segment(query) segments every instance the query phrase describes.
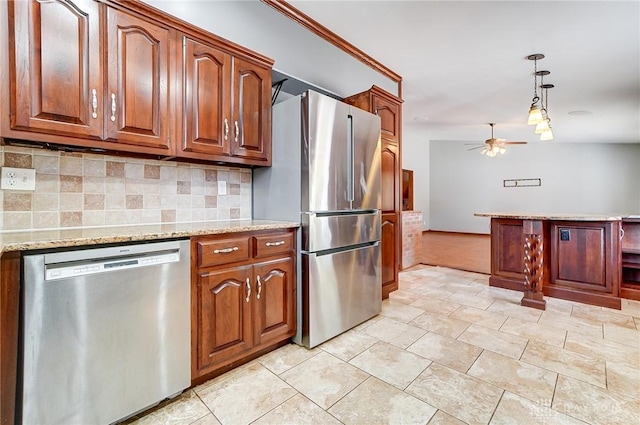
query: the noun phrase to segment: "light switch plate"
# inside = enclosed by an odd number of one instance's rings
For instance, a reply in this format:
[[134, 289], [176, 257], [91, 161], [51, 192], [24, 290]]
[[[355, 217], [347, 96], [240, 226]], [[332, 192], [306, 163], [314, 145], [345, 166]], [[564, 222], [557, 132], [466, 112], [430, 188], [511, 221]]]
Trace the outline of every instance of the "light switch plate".
[[218, 195], [226, 195], [227, 191], [226, 190], [226, 181], [218, 181]]
[[29, 169], [6, 167], [1, 168], [0, 188], [6, 190], [12, 190], [35, 191], [35, 176], [36, 174], [34, 169]]

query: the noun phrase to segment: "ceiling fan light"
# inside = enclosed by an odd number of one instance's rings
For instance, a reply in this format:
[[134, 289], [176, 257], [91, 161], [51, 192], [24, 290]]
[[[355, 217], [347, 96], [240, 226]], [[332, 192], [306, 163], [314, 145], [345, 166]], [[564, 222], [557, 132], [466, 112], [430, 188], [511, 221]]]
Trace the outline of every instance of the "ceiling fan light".
[[547, 130], [542, 133], [541, 132], [540, 139], [542, 141], [547, 141], [555, 139], [551, 128], [550, 126]]
[[497, 145], [493, 145], [491, 148], [491, 151], [494, 153], [498, 153], [500, 149], [501, 148]]
[[492, 151], [494, 150], [490, 150], [485, 154], [489, 157], [493, 157], [492, 158], [496, 156], [496, 152]]
[[506, 151], [507, 150], [503, 147], [502, 146], [499, 150], [499, 152], [502, 156]]
[[544, 120], [541, 109], [535, 104], [532, 104], [530, 108], [529, 113], [527, 124], [530, 125], [536, 125]]
[[548, 122], [546, 119], [540, 122], [541, 123], [536, 124], [536, 127], [534, 131], [536, 134], [540, 134], [550, 129]]

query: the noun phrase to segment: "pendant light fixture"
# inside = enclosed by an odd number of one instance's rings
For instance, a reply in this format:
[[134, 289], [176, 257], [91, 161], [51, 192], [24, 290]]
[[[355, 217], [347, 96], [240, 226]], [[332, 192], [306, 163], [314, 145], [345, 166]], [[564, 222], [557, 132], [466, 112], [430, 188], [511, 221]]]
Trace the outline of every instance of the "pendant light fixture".
[[551, 119], [548, 116], [548, 89], [554, 88], [554, 84], [541, 84], [541, 88], [544, 92], [544, 98], [545, 104], [544, 109], [546, 116], [547, 114], [546, 121], [547, 125], [545, 130], [541, 132], [540, 140], [544, 141], [553, 140], [554, 138], [553, 132], [550, 123]]
[[537, 104], [540, 100], [537, 94], [537, 90], [538, 86], [537, 81], [538, 74], [537, 67], [537, 60], [543, 59], [545, 57], [544, 54], [537, 53], [527, 56], [527, 59], [534, 61], [534, 96], [530, 108], [528, 117], [527, 124], [532, 125], [536, 125], [544, 120], [542, 113], [542, 106]]
[[[548, 113], [546, 109], [545, 104], [546, 92], [542, 89], [540, 96], [540, 103], [542, 119], [541, 121], [537, 123], [534, 132], [537, 134], [541, 134], [549, 129], [549, 120]], [[540, 71], [536, 71], [536, 76], [540, 76], [541, 82], [540, 88], [542, 88], [545, 86], [544, 81], [544, 77], [550, 74], [550, 71], [544, 70]]]

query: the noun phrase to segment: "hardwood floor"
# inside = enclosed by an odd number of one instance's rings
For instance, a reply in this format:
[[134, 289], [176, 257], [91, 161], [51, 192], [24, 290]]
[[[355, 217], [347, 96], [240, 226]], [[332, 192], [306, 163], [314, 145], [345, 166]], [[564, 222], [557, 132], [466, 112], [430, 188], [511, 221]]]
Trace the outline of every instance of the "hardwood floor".
[[490, 235], [433, 231], [427, 231], [422, 233], [422, 251], [421, 264], [441, 266], [457, 269], [487, 274], [490, 274]]

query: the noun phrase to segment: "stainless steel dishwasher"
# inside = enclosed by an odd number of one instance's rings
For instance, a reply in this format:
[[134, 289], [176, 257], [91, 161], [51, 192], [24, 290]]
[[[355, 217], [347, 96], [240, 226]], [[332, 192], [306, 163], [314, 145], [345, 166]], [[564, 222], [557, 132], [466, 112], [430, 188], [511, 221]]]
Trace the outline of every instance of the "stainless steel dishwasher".
[[52, 424], [109, 424], [129, 416], [181, 391], [190, 385], [190, 249], [188, 240], [171, 241], [36, 254], [24, 256], [22, 342], [22, 395], [21, 411], [22, 423], [31, 425]]

